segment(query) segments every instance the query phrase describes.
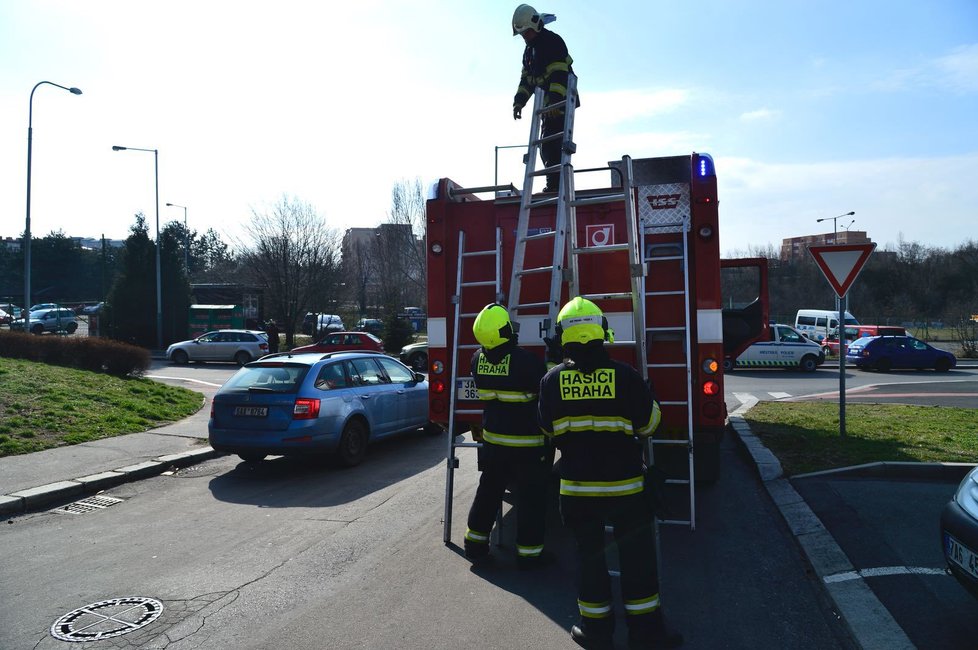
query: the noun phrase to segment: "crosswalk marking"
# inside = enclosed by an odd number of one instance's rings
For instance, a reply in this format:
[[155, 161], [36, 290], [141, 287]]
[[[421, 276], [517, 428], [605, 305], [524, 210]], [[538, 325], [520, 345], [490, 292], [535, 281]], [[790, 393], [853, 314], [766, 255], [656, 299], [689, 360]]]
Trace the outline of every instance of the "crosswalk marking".
[[782, 399], [791, 397], [791, 394], [784, 392], [767, 392], [770, 396], [776, 399]]

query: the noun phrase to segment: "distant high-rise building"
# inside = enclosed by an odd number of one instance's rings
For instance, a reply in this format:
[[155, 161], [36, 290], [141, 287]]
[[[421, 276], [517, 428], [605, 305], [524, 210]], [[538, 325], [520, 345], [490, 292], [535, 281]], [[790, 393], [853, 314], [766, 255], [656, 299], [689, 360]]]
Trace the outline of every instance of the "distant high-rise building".
[[852, 231], [844, 230], [836, 233], [829, 233], [786, 238], [782, 240], [780, 259], [784, 261], [792, 261], [809, 256], [807, 249], [811, 245], [856, 244], [872, 243], [865, 231]]

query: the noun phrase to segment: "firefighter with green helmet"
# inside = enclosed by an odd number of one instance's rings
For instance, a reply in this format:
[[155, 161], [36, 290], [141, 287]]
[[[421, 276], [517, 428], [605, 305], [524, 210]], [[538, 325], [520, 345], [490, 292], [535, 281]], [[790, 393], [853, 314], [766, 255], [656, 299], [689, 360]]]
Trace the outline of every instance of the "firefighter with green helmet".
[[558, 312], [556, 331], [567, 360], [551, 369], [541, 382], [538, 408], [540, 425], [560, 451], [560, 512], [565, 525], [571, 530], [576, 544], [578, 560], [578, 603], [581, 621], [570, 630], [575, 641], [587, 648], [611, 648], [615, 622], [610, 581], [605, 558], [605, 524], [612, 525], [619, 555], [621, 590], [631, 646], [639, 648], [674, 648], [682, 644], [682, 636], [666, 629], [660, 604], [653, 518], [644, 490], [643, 440], [652, 434], [660, 422], [660, 410], [648, 385], [634, 368], [610, 358], [603, 344], [614, 339], [603, 312], [591, 301], [576, 296]]
[[490, 533], [508, 485], [515, 486], [517, 530], [516, 535], [517, 564], [522, 570], [539, 567], [549, 556], [543, 554], [548, 484], [553, 464], [553, 450], [536, 421], [537, 393], [546, 368], [542, 359], [518, 346], [517, 332], [505, 307], [494, 303], [486, 306], [478, 315], [472, 330], [481, 347], [473, 355], [471, 362], [472, 376], [484, 407], [479, 455], [480, 482], [468, 516], [464, 547], [466, 557], [475, 563], [487, 561], [490, 556]]

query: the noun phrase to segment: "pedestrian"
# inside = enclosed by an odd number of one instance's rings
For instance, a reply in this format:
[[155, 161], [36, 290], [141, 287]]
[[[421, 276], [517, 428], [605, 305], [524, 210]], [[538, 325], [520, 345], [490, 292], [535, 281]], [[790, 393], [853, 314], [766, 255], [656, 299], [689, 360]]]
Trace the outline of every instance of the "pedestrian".
[[505, 307], [496, 303], [485, 306], [476, 318], [472, 331], [481, 346], [472, 356], [471, 367], [479, 398], [484, 404], [479, 455], [480, 482], [468, 516], [464, 547], [466, 557], [477, 565], [490, 560], [490, 534], [507, 487], [513, 484], [515, 491], [517, 565], [521, 569], [534, 569], [546, 563], [550, 556], [543, 553], [547, 502], [547, 489], [553, 465], [553, 450], [536, 421], [537, 391], [547, 368], [542, 359], [518, 346], [518, 334]]
[[660, 604], [653, 516], [643, 489], [643, 441], [659, 426], [660, 410], [650, 388], [634, 368], [610, 358], [603, 344], [615, 340], [600, 309], [592, 302], [576, 296], [560, 310], [555, 331], [562, 344], [566, 360], [549, 371], [541, 382], [538, 407], [540, 424], [560, 452], [560, 511], [564, 524], [571, 530], [577, 548], [579, 623], [571, 628], [572, 639], [587, 648], [611, 648], [614, 627], [611, 586], [605, 559], [605, 524], [611, 524], [618, 550], [622, 596], [631, 647], [644, 648], [674, 648], [682, 644], [682, 636], [666, 628]]
[[280, 333], [275, 320], [271, 318], [267, 323], [265, 329], [268, 339], [269, 351], [270, 355], [279, 352], [279, 337]]
[[[545, 28], [545, 24], [556, 20], [556, 16], [549, 14], [540, 14], [531, 5], [521, 4], [515, 10], [512, 23], [513, 35], [520, 34], [525, 42], [520, 83], [514, 99], [513, 110], [514, 119], [521, 119], [521, 111], [538, 87], [546, 91], [546, 106], [563, 101], [567, 98], [568, 75], [573, 72], [572, 65], [573, 61], [562, 38], [557, 34]], [[542, 138], [564, 131], [564, 109], [556, 109], [542, 115]], [[541, 144], [541, 157], [546, 168], [561, 162], [561, 139], [557, 138]], [[559, 173], [549, 173], [547, 177], [547, 183], [544, 192], [557, 192], [559, 185]], [[579, 98], [575, 95], [575, 107], [580, 105]]]

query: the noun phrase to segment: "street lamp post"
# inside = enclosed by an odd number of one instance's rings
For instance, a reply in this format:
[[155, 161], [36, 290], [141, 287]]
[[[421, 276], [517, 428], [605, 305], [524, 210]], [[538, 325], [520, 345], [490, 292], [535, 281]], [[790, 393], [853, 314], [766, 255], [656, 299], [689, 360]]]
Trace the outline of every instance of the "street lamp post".
[[[846, 351], [845, 320], [844, 315], [848, 307], [848, 294], [844, 298], [836, 296], [836, 310], [838, 314], [839, 371], [840, 418], [840, 435], [844, 438], [846, 434], [845, 417], [845, 381]], [[854, 210], [838, 216], [818, 219], [817, 223], [831, 219], [834, 227], [834, 237], [833, 244], [838, 244], [837, 237], [837, 219], [854, 215]]]
[[157, 309], [156, 314], [157, 346], [158, 350], [163, 348], [163, 332], [161, 279], [161, 247], [159, 227], [159, 202], [158, 179], [158, 149], [153, 149], [139, 148], [120, 146], [113, 146], [112, 151], [123, 151], [127, 150], [148, 152], [152, 152], [154, 156], [155, 197], [156, 215], [156, 244], [155, 248], [156, 280], [156, 295]]
[[189, 232], [187, 224], [187, 207], [180, 205], [167, 202], [169, 203], [164, 204], [168, 207], [175, 207], [182, 208], [184, 212], [185, 240], [185, 266], [188, 279], [190, 274], [189, 261]]
[[29, 323], [29, 312], [31, 304], [31, 189], [32, 147], [32, 116], [34, 92], [42, 85], [51, 85], [66, 90], [75, 95], [81, 95], [82, 91], [75, 87], [67, 87], [48, 81], [41, 81], [34, 86], [30, 94], [29, 107], [29, 116], [27, 162], [26, 214], [24, 241], [24, 263], [25, 267], [24, 278], [24, 298], [25, 332]]

